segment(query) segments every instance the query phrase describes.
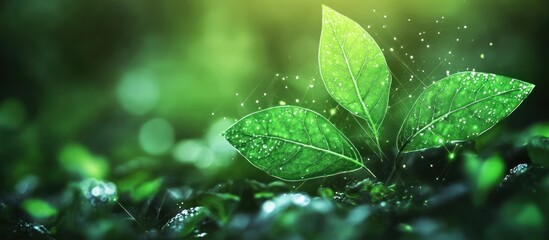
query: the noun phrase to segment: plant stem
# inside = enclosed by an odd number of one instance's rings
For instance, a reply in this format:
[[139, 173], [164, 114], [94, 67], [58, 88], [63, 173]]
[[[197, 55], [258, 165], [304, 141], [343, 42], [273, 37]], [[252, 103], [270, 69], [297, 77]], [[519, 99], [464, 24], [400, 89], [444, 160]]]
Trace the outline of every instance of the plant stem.
[[[408, 145], [409, 141], [408, 139], [398, 151], [396, 157], [394, 159], [393, 163], [393, 167], [386, 181], [387, 184], [391, 182], [392, 178], [395, 173], [397, 169], [397, 165], [396, 165], [399, 158], [399, 157], [406, 146]], [[396, 183], [396, 179], [395, 182], [393, 183]], [[404, 162], [404, 159], [403, 160]]]
[[363, 168], [376, 179], [377, 179], [377, 176], [369, 169], [364, 165], [362, 163], [361, 166]]

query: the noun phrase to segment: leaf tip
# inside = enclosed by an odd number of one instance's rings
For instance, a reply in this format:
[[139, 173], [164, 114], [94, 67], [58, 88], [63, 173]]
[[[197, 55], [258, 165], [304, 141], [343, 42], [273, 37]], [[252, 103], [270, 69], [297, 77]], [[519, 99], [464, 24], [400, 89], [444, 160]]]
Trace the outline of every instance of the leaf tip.
[[529, 94], [536, 86], [536, 85], [531, 83], [527, 83], [527, 87]]
[[230, 127], [228, 128], [222, 132], [221, 131], [220, 136], [226, 139], [227, 139], [227, 137], [229, 134], [230, 129], [232, 129], [232, 127]]
[[329, 14], [331, 14], [336, 11], [334, 10], [328, 6], [324, 4], [322, 4], [322, 14], [324, 15]]

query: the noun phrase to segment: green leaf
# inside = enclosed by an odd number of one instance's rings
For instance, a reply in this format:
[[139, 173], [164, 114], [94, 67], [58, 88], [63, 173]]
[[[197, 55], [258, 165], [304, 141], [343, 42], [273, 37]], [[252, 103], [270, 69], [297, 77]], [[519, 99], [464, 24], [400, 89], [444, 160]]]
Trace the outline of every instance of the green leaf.
[[379, 128], [387, 111], [391, 80], [391, 75], [381, 50], [374, 40], [359, 24], [323, 5], [323, 19], [319, 50], [319, 63], [321, 76], [328, 91], [335, 100], [346, 109], [355, 115], [365, 119], [369, 125], [369, 129], [377, 141], [379, 137]]
[[58, 210], [47, 202], [39, 199], [28, 199], [21, 203], [22, 208], [30, 215], [35, 218], [46, 218], [55, 216], [58, 212]]
[[101, 156], [97, 156], [89, 152], [87, 148], [79, 144], [71, 143], [66, 145], [60, 150], [58, 158], [59, 162], [63, 168], [67, 171], [78, 175], [83, 178], [89, 178], [104, 179], [108, 173], [109, 169], [109, 165], [107, 160]]
[[170, 234], [174, 237], [176, 236], [180, 237], [184, 237], [189, 235], [198, 227], [202, 224], [209, 214], [209, 210], [205, 207], [201, 206], [196, 206], [198, 207], [194, 207], [182, 210], [182, 211], [168, 221], [161, 229], [162, 232]]
[[477, 187], [479, 191], [486, 192], [490, 191], [494, 187], [503, 179], [504, 175], [505, 167], [504, 160], [498, 155], [493, 155], [484, 161], [480, 170], [479, 171], [479, 175], [477, 181]]
[[480, 159], [479, 156], [472, 153], [466, 153], [464, 156], [464, 169], [470, 183], [473, 188], [473, 199], [475, 204], [480, 205], [484, 203], [490, 191], [500, 183], [504, 176], [505, 168], [504, 160], [498, 155], [493, 155], [485, 160]]
[[300, 180], [326, 176], [356, 170], [363, 166], [360, 154], [350, 141], [324, 117], [310, 110], [294, 106], [281, 106], [267, 109], [250, 114], [237, 122], [222, 134], [250, 163], [269, 174], [284, 180]]
[[473, 138], [483, 133], [514, 111], [534, 88], [533, 84], [510, 78], [493, 74], [473, 72], [461, 72], [449, 76], [427, 87], [414, 103], [399, 132], [398, 141], [398, 148], [405, 152], [417, 151], [429, 148], [438, 147], [448, 143], [462, 142]]
[[163, 181], [162, 178], [157, 178], [157, 179], [143, 183], [136, 188], [132, 193], [132, 199], [136, 202], [138, 202], [144, 199], [152, 196], [157, 193], [161, 186]]

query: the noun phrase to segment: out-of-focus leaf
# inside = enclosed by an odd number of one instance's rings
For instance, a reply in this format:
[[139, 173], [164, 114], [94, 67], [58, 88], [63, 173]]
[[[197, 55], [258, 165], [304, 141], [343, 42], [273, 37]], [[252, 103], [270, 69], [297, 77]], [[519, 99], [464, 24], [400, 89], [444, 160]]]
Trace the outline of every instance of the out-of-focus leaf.
[[530, 158], [533, 163], [542, 166], [549, 167], [549, 138], [540, 136], [536, 136], [531, 138], [527, 145], [527, 148], [528, 154]]
[[466, 153], [464, 160], [464, 169], [472, 188], [474, 189], [473, 194], [473, 199], [476, 204], [483, 204], [487, 196], [492, 190], [496, 186], [500, 183], [504, 176], [505, 168], [505, 164], [502, 158], [498, 155], [494, 155], [482, 161], [477, 155], [470, 153]]
[[37, 199], [27, 199], [21, 203], [22, 208], [30, 215], [35, 218], [46, 218], [55, 216], [58, 212], [58, 210], [47, 202], [43, 200]]
[[104, 158], [97, 156], [92, 155], [86, 148], [80, 145], [76, 144], [66, 144], [61, 150], [59, 154], [59, 161], [62, 167], [69, 172], [78, 174], [81, 178], [92, 178], [101, 179], [105, 178], [108, 172], [109, 168], [108, 162]]
[[163, 181], [162, 178], [159, 178], [154, 180], [145, 182], [135, 188], [131, 193], [132, 199], [137, 202], [138, 202], [144, 199], [152, 196], [157, 193], [161, 186]]

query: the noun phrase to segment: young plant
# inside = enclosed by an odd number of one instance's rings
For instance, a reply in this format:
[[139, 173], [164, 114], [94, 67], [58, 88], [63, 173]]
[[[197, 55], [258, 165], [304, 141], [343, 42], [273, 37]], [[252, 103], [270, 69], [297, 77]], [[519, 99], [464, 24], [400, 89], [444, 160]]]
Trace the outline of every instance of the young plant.
[[[285, 180], [302, 180], [338, 174], [365, 168], [372, 176], [376, 177], [363, 163], [360, 153], [349, 139], [324, 117], [314, 111], [296, 106], [277, 106], [253, 113], [244, 117], [223, 133], [224, 137], [252, 164], [270, 175]], [[485, 132], [516, 109], [534, 88], [533, 84], [498, 75], [478, 72], [461, 72], [449, 76], [431, 85], [424, 90], [412, 106], [401, 127], [396, 141], [399, 152], [410, 152], [439, 147], [449, 143], [455, 143], [469, 140]], [[343, 107], [351, 113], [364, 120], [367, 124], [366, 133], [371, 139], [371, 148], [378, 156], [383, 154], [380, 143], [380, 127], [387, 112], [391, 82], [391, 75], [382, 51], [372, 38], [359, 24], [323, 5], [323, 19], [319, 50], [319, 61], [320, 73], [327, 91]]]

